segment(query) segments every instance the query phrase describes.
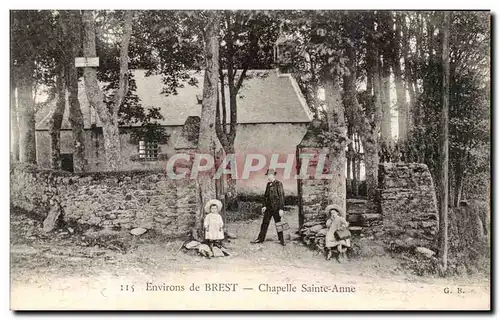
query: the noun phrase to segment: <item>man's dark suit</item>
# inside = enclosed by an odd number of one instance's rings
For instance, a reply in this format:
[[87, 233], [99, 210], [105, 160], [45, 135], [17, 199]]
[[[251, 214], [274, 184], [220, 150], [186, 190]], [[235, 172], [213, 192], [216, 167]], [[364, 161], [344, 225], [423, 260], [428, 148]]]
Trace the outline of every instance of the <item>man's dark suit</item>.
[[[265, 239], [267, 231], [271, 218], [274, 218], [275, 222], [280, 222], [281, 218], [279, 214], [279, 210], [284, 210], [284, 191], [282, 183], [279, 181], [275, 180], [267, 183], [266, 190], [264, 196], [264, 205], [266, 208], [261, 226], [259, 235], [257, 239], [262, 243]], [[278, 232], [278, 237], [280, 242], [284, 244], [283, 232]]]

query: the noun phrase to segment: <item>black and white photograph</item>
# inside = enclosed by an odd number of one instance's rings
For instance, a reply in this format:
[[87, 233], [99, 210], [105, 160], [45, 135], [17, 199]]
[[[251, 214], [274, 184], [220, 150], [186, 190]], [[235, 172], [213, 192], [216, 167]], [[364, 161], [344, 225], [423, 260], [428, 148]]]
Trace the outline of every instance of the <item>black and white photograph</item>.
[[492, 143], [492, 12], [488, 10], [310, 10], [300, 9], [246, 10], [108, 9], [9, 9], [9, 36], [9, 125], [10, 158], [9, 167], [10, 310], [151, 310], [380, 311], [491, 311], [492, 228], [491, 223]]

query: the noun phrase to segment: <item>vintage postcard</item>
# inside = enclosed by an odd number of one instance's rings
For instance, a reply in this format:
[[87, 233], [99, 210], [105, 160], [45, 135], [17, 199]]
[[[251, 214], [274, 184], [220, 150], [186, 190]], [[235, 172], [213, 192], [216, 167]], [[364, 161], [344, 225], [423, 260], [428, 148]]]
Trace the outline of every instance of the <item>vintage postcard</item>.
[[228, 10], [10, 10], [10, 309], [20, 310], [491, 310], [491, 227], [490, 223], [491, 145], [491, 12], [483, 11]]

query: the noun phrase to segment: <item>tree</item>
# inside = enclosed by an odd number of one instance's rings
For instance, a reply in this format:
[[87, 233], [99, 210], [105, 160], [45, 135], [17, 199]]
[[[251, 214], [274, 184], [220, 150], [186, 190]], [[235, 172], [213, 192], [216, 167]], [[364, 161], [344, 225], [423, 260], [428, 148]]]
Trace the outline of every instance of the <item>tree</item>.
[[[55, 108], [53, 112], [49, 121], [49, 126], [51, 158], [51, 168], [55, 170], [61, 170], [60, 145], [60, 132], [62, 124], [63, 117], [66, 105], [66, 90], [65, 79], [64, 66], [60, 62], [58, 69], [58, 74], [56, 77], [56, 83], [57, 99]], [[61, 52], [61, 58], [63, 55]]]
[[[366, 175], [367, 195], [369, 199], [374, 200], [378, 183], [379, 143], [379, 137], [382, 115], [381, 88], [379, 66], [380, 60], [376, 58], [379, 54], [379, 41], [377, 40], [380, 35], [374, 28], [375, 18], [373, 13], [348, 13], [349, 18], [345, 21], [344, 26], [349, 45], [346, 47], [347, 68], [349, 72], [344, 75], [344, 103], [348, 120], [352, 125], [362, 143], [364, 152], [364, 158], [366, 166]], [[356, 82], [359, 74], [366, 74], [366, 91], [358, 94], [356, 88]], [[354, 181], [359, 181], [359, 159], [356, 160], [354, 174], [358, 176]], [[357, 68], [357, 62], [364, 56], [364, 62], [361, 68]], [[358, 141], [357, 151], [358, 157], [360, 149]], [[357, 15], [360, 14], [364, 15], [364, 19]]]
[[[450, 193], [449, 198], [452, 205], [457, 207], [462, 196], [469, 198], [475, 195], [462, 194], [463, 186], [471, 176], [479, 176], [484, 173], [489, 176], [490, 140], [490, 86], [489, 82], [490, 74], [489, 55], [490, 49], [489, 14], [485, 12], [454, 12], [451, 16], [450, 47], [450, 110], [449, 114], [450, 152]], [[484, 182], [489, 185], [489, 180]]]
[[[376, 189], [378, 185], [379, 146], [379, 137], [382, 115], [382, 108], [380, 70], [379, 50], [376, 39], [377, 34], [374, 32], [368, 41], [367, 68], [367, 74], [368, 82], [373, 89], [373, 109], [367, 138], [363, 141], [363, 145], [365, 152], [366, 180], [367, 195], [369, 199], [375, 199], [376, 193]], [[373, 24], [370, 30], [373, 30]]]
[[[97, 71], [91, 67], [84, 68], [84, 79], [87, 97], [91, 106], [96, 110], [103, 127], [104, 144], [107, 169], [112, 171], [119, 170], [121, 166], [121, 149], [120, 142], [118, 113], [128, 91], [128, 84], [129, 80], [128, 69], [128, 50], [132, 29], [133, 11], [125, 11], [124, 16], [123, 33], [121, 38], [120, 51], [120, 67], [119, 84], [118, 88], [114, 94], [109, 108], [105, 101], [105, 97], [97, 78]], [[96, 33], [94, 16], [92, 11], [85, 10], [82, 17], [84, 28], [83, 52], [85, 57], [96, 57]]]
[[381, 140], [383, 148], [389, 148], [392, 144], [391, 112], [390, 86], [391, 66], [393, 60], [392, 55], [393, 34], [392, 27], [393, 29], [392, 19], [389, 11], [384, 11], [382, 12], [377, 12], [377, 31], [382, 35], [379, 39], [378, 45], [380, 52], [381, 61], [379, 62], [381, 67], [381, 76], [380, 74], [381, 88], [380, 92], [381, 94], [382, 110], [381, 129]]
[[[24, 158], [34, 163], [36, 156], [36, 147], [34, 141], [34, 114], [48, 103], [58, 99], [49, 119], [49, 133], [51, 137], [51, 166], [58, 170], [60, 166], [60, 129], [65, 106], [65, 90], [67, 73], [65, 69], [68, 63], [74, 67], [74, 59], [69, 56], [67, 49], [73, 46], [79, 47], [80, 42], [64, 33], [64, 25], [61, 11], [51, 10], [45, 10], [35, 11], [12, 11], [12, 35], [11, 39], [12, 67], [12, 77], [13, 91], [17, 86], [19, 110], [15, 110], [19, 116], [19, 120], [24, 123], [19, 132], [26, 137], [26, 141], [21, 140], [21, 145], [28, 145], [23, 148]], [[34, 101], [39, 97], [39, 87], [45, 90], [49, 98], [43, 102]], [[78, 158], [83, 159], [84, 152], [74, 152], [76, 168], [80, 162]], [[81, 129], [82, 134], [81, 145], [83, 149], [83, 119]], [[21, 89], [21, 83], [25, 84]], [[70, 121], [72, 117], [70, 112]]]
[[60, 132], [66, 105], [66, 96], [65, 65], [66, 55], [65, 48], [67, 44], [65, 42], [65, 37], [63, 34], [63, 27], [61, 13], [54, 12], [54, 14], [58, 14], [57, 22], [55, 28], [56, 29], [55, 34], [56, 36], [54, 49], [52, 53], [55, 64], [55, 91], [56, 99], [55, 107], [52, 112], [49, 122], [50, 147], [51, 157], [50, 165], [53, 170], [61, 170], [60, 143]]
[[73, 144], [74, 148], [73, 153], [73, 164], [75, 172], [81, 172], [85, 171], [87, 162], [85, 158], [84, 125], [83, 116], [78, 98], [78, 71], [75, 65], [75, 58], [80, 55], [82, 45], [81, 36], [81, 17], [79, 11], [70, 10], [72, 11], [60, 10], [62, 31], [64, 38], [64, 65], [65, 85], [68, 91], [69, 111], [69, 120], [72, 130]]
[[347, 137], [343, 105], [342, 103], [340, 85], [340, 72], [335, 71], [325, 77], [325, 93], [326, 111], [328, 122], [329, 133], [335, 135], [330, 144], [329, 160], [331, 164], [331, 172], [333, 175], [329, 185], [329, 202], [335, 204], [341, 205], [345, 211], [346, 193], [345, 164], [346, 166], [345, 144], [347, 141]]
[[438, 180], [439, 206], [439, 254], [440, 270], [443, 275], [447, 269], [448, 243], [448, 165], [449, 153], [448, 149], [449, 143], [448, 133], [449, 101], [449, 79], [450, 75], [449, 58], [449, 40], [450, 18], [450, 12], [446, 11], [442, 13], [443, 15], [443, 21], [440, 30], [440, 40], [442, 48], [441, 52], [442, 68], [441, 99], [442, 107], [440, 121], [440, 155], [439, 159], [440, 167], [440, 176]]
[[[220, 98], [218, 107], [216, 111], [215, 126], [217, 135], [226, 154], [235, 154], [234, 143], [236, 137], [238, 117], [237, 97], [245, 79], [249, 77], [246, 72], [251, 68], [269, 67], [266, 63], [266, 57], [270, 56], [270, 46], [265, 47], [261, 42], [261, 36], [273, 32], [271, 17], [261, 12], [249, 11], [224, 11], [221, 15], [221, 39], [219, 61]], [[226, 180], [227, 186], [226, 205], [229, 209], [236, 210], [238, 203], [235, 177], [228, 174]], [[229, 118], [227, 117], [226, 100], [226, 85], [229, 93]], [[226, 129], [229, 122], [229, 131]]]
[[329, 203], [336, 204], [346, 209], [346, 177], [345, 173], [346, 161], [346, 155], [345, 148], [348, 142], [347, 131], [345, 120], [345, 112], [341, 94], [341, 78], [347, 71], [345, 65], [344, 49], [346, 44], [345, 38], [336, 31], [341, 28], [346, 17], [336, 12], [319, 11], [314, 17], [313, 25], [315, 28], [316, 35], [312, 40], [319, 54], [321, 82], [324, 84], [325, 94], [325, 111], [328, 127], [328, 132], [325, 137], [328, 144], [329, 150], [328, 159], [330, 166], [332, 177], [329, 183], [328, 194]]
[[[219, 25], [220, 13], [216, 11], [210, 10], [205, 13], [205, 26], [203, 30], [203, 37], [205, 45], [205, 71], [204, 78], [202, 108], [200, 120], [200, 129], [198, 147], [198, 153], [202, 155], [204, 154], [213, 155], [218, 143], [218, 139], [216, 134], [214, 125], [215, 121], [215, 114], [217, 106], [217, 99], [219, 72]], [[201, 239], [203, 234], [203, 216], [204, 218], [203, 206], [208, 200], [216, 198], [215, 184], [212, 178], [214, 171], [204, 172], [198, 175], [198, 182], [200, 193], [200, 210], [196, 217], [195, 224], [195, 230], [193, 237], [197, 239]]]
[[409, 125], [408, 108], [406, 98], [406, 91], [403, 82], [401, 60], [401, 44], [402, 40], [401, 37], [404, 15], [400, 13], [395, 13], [395, 31], [393, 39], [393, 44], [392, 67], [394, 75], [394, 80], [396, 89], [398, 120], [398, 143], [405, 143], [407, 139]]
[[[489, 171], [489, 87], [489, 17], [488, 13], [472, 12], [454, 12], [450, 18], [450, 90], [449, 113], [449, 203], [456, 206], [460, 198], [463, 184], [471, 175]], [[410, 86], [415, 89], [414, 107], [412, 107], [413, 122], [405, 152], [406, 161], [422, 162], [427, 164], [435, 181], [438, 181], [441, 170], [439, 163], [439, 138], [441, 103], [441, 93], [440, 86], [435, 86], [441, 82], [440, 40], [437, 36], [430, 42], [423, 33], [420, 37], [419, 43], [431, 44], [435, 48], [425, 48], [427, 52], [436, 52], [437, 54], [418, 56], [419, 50], [407, 55], [412, 71], [410, 76], [414, 84]], [[411, 28], [403, 24], [404, 43], [415, 42], [422, 28], [432, 31], [432, 27], [427, 27], [422, 23]], [[413, 14], [406, 21], [413, 21]], [[419, 86], [415, 85], [418, 78]]]
[[11, 68], [10, 73], [11, 71], [10, 90], [10, 129], [11, 139], [10, 144], [11, 162], [19, 162], [19, 134], [18, 113], [17, 108], [16, 89], [16, 85], [14, 79], [13, 73], [12, 58], [11, 61]]
[[57, 39], [54, 35], [54, 18], [51, 11], [43, 11], [29, 10], [25, 11], [15, 10], [11, 12], [11, 53], [12, 69], [11, 81], [15, 84], [17, 91], [17, 113], [19, 121], [19, 160], [22, 162], [36, 164], [35, 121], [35, 115], [37, 108], [34, 97], [35, 96], [37, 84], [50, 82], [52, 76], [51, 72], [53, 69], [53, 61], [51, 53], [54, 43], [53, 39]]
[[410, 55], [410, 29], [407, 25], [407, 19], [409, 19], [408, 15], [403, 15], [400, 19], [402, 35], [402, 54], [404, 62], [404, 72], [405, 88], [408, 93], [409, 99], [407, 108], [408, 130], [406, 139], [411, 131], [415, 122], [412, 119], [412, 111], [414, 108], [416, 101], [416, 97], [415, 86], [416, 82], [414, 74], [415, 74], [414, 67], [412, 69], [413, 59]]

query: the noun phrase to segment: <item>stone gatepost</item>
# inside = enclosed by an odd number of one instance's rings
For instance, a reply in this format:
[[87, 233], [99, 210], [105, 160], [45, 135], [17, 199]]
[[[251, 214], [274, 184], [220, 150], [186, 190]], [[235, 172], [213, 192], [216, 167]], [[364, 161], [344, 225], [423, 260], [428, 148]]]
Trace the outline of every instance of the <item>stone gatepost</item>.
[[[319, 162], [324, 162], [324, 168], [323, 173], [328, 173], [329, 165], [327, 165], [329, 149], [323, 142], [321, 138], [321, 133], [328, 129], [326, 125], [318, 120], [313, 120], [304, 137], [297, 147], [296, 152], [296, 168], [298, 176], [297, 182], [298, 194], [299, 222], [299, 230], [304, 227], [310, 227], [316, 225], [323, 225], [326, 221], [326, 216], [323, 209], [328, 205], [328, 194], [329, 180], [325, 179], [315, 179], [315, 173]], [[322, 157], [325, 161], [321, 161]], [[309, 163], [306, 168], [307, 161]], [[307, 167], [307, 172], [304, 171]]]
[[424, 246], [433, 246], [435, 237], [438, 229], [438, 209], [433, 180], [430, 172], [427, 166], [421, 163], [383, 163], [379, 165], [379, 203], [383, 221], [384, 230], [392, 235], [397, 244], [407, 247]]

